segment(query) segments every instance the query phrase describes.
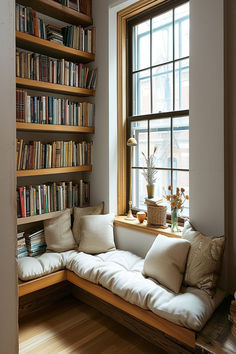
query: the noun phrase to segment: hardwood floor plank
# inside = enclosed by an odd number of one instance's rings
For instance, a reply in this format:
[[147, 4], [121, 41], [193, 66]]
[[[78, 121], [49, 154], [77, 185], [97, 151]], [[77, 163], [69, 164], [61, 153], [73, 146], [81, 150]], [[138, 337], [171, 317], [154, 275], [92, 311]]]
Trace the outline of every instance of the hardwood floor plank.
[[105, 354], [143, 354], [141, 353], [149, 354], [153, 353], [166, 354], [163, 350], [156, 347], [109, 318], [103, 315], [96, 310], [72, 298], [70, 298], [59, 302], [50, 308], [22, 319], [19, 324], [19, 354], [67, 354], [71, 353], [82, 354], [96, 354], [100, 353]]

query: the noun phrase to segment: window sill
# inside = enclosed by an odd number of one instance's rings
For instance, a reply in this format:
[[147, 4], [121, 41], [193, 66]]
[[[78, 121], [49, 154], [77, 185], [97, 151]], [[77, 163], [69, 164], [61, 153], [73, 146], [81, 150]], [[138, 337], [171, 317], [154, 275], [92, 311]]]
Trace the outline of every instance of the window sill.
[[147, 233], [157, 236], [159, 234], [165, 235], [171, 237], [181, 238], [182, 237], [182, 233], [183, 227], [179, 227], [181, 231], [179, 232], [172, 232], [170, 227], [166, 228], [156, 227], [148, 225], [146, 220], [141, 224], [139, 223], [137, 219], [133, 221], [129, 221], [125, 219], [127, 217], [125, 216], [116, 216], [114, 222], [115, 226], [119, 226]]

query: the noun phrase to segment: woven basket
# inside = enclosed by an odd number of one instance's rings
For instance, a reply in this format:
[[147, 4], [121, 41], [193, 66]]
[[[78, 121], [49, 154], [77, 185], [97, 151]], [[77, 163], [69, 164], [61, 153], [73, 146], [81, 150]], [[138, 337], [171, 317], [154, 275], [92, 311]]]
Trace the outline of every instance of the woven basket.
[[158, 226], [165, 226], [166, 224], [166, 216], [167, 206], [163, 205], [157, 205], [155, 206], [147, 205], [147, 220], [148, 224]]

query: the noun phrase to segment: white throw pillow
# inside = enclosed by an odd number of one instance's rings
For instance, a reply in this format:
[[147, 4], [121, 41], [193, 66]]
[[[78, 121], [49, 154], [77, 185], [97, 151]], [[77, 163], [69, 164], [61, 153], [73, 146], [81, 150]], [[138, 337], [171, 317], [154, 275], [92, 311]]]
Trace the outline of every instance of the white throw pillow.
[[44, 222], [44, 227], [45, 239], [47, 246], [47, 250], [58, 252], [62, 252], [70, 250], [75, 248], [76, 246], [73, 236], [71, 228], [71, 217], [69, 209], [65, 211], [59, 216], [45, 221]]
[[180, 291], [181, 286], [183, 278], [183, 274], [185, 270], [186, 263], [190, 245], [188, 241], [178, 238], [174, 238], [161, 235], [158, 235], [155, 240], [147, 254], [145, 258], [143, 270], [143, 274], [156, 280], [164, 286], [177, 293]]
[[74, 216], [73, 231], [73, 235], [76, 243], [79, 245], [80, 239], [80, 219], [82, 216], [89, 215], [98, 215], [103, 214], [104, 208], [104, 204], [103, 202], [98, 205], [94, 206], [86, 207], [81, 208], [77, 207], [74, 208]]
[[80, 241], [78, 250], [86, 253], [95, 254], [107, 252], [115, 249], [114, 236], [113, 228], [114, 216], [113, 214], [109, 214], [105, 215], [94, 215], [84, 216], [80, 218]]

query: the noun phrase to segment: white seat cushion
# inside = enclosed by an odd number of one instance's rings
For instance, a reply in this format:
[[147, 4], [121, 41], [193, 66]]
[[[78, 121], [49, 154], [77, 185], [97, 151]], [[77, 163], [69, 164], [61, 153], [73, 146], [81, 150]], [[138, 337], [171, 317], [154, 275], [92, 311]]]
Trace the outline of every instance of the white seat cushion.
[[156, 282], [149, 278], [145, 278], [142, 274], [144, 260], [141, 258], [127, 251], [117, 250], [93, 256], [82, 252], [71, 258], [66, 267], [81, 277], [94, 283], [99, 284], [131, 303], [143, 308], [148, 309], [158, 315], [179, 325], [198, 331], [203, 327], [223, 298], [225, 294], [219, 289], [213, 299], [202, 290], [190, 287], [182, 287], [181, 292], [176, 294], [160, 285]]
[[24, 257], [18, 260], [18, 276], [21, 280], [25, 281], [32, 280], [65, 268], [66, 265], [70, 258], [77, 254], [77, 252], [73, 250], [60, 253], [48, 252], [36, 257]]

